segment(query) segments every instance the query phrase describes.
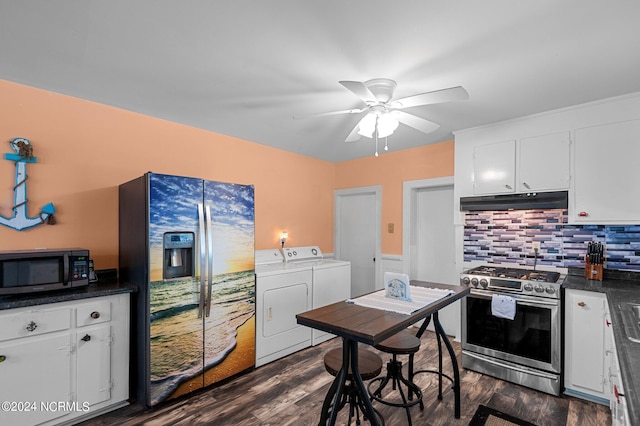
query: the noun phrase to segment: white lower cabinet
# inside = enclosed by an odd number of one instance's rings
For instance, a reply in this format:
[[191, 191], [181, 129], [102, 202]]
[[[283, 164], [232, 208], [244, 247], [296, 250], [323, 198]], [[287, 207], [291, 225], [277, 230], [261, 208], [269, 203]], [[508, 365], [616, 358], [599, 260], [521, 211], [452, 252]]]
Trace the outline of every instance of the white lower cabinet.
[[605, 294], [571, 289], [567, 289], [565, 295], [565, 358], [564, 369], [565, 393], [571, 395], [608, 405], [609, 401], [608, 372], [605, 356], [605, 351], [610, 347], [606, 322], [607, 303]]
[[3, 405], [0, 411], [0, 425], [30, 426], [37, 425], [72, 424], [125, 405], [129, 395], [129, 294], [114, 295], [0, 311], [0, 401]]
[[630, 426], [631, 424], [629, 418], [625, 393], [622, 382], [615, 342], [614, 334], [611, 332], [610, 339], [611, 350], [607, 351], [608, 365], [608, 384], [610, 392], [610, 404], [613, 426]]

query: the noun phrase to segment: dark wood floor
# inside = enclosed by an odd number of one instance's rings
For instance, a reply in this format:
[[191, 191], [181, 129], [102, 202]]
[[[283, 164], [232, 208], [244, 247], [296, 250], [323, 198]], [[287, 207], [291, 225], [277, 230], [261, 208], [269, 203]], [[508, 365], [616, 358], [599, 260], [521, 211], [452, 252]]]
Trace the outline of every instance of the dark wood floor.
[[[325, 371], [322, 360], [323, 354], [341, 344], [340, 339], [333, 339], [318, 346], [304, 350], [191, 396], [152, 410], [146, 410], [136, 403], [86, 422], [82, 425], [120, 426], [133, 425], [252, 425], [297, 426], [318, 424], [323, 399], [333, 377]], [[425, 406], [423, 412], [416, 406], [411, 409], [413, 425], [467, 425], [480, 403], [541, 426], [567, 425], [586, 426], [611, 425], [611, 419], [608, 407], [566, 396], [556, 397], [489, 377], [472, 371], [461, 369], [462, 413], [460, 420], [454, 418], [453, 394], [450, 385], [446, 386], [443, 401], [437, 399], [437, 375], [421, 374], [415, 381], [423, 389]], [[416, 358], [416, 369], [437, 369], [437, 348], [435, 334], [428, 332], [422, 337], [422, 347]], [[404, 425], [408, 423], [404, 410], [375, 403], [375, 407], [383, 414], [387, 425]], [[346, 424], [346, 409], [341, 411], [340, 424]], [[460, 344], [453, 342], [459, 361], [460, 357]], [[445, 361], [445, 373], [450, 371], [450, 361]], [[385, 364], [390, 356], [381, 354]]]

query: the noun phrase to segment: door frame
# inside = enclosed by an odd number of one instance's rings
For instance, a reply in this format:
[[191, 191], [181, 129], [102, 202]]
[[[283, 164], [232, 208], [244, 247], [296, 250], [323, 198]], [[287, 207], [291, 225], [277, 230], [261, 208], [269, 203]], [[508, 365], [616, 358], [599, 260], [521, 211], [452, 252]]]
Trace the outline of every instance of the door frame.
[[[412, 226], [412, 209], [415, 209], [415, 204], [417, 192], [422, 189], [449, 186], [453, 187], [455, 178], [451, 177], [446, 177], [425, 179], [403, 182], [403, 236], [402, 267], [403, 273], [410, 274], [411, 268], [412, 248], [411, 244]], [[455, 222], [453, 217], [450, 219]]]
[[364, 195], [373, 194], [375, 198], [375, 252], [374, 273], [376, 288], [383, 288], [379, 282], [380, 278], [381, 258], [381, 227], [382, 221], [381, 217], [382, 205], [382, 185], [369, 186], [337, 190], [334, 190], [334, 254], [336, 259], [341, 259], [341, 249], [340, 238], [342, 231], [339, 219], [339, 213], [342, 207], [342, 201], [343, 197], [358, 195]]

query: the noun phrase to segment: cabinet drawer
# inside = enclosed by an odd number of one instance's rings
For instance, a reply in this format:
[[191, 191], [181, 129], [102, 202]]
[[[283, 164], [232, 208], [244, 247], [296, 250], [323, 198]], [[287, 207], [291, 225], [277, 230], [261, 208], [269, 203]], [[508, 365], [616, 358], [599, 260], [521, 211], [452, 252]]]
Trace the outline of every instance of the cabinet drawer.
[[69, 329], [71, 325], [71, 308], [63, 308], [65, 309], [47, 310], [39, 310], [23, 311], [19, 313], [0, 316], [0, 341], [42, 334]]
[[111, 302], [107, 300], [96, 300], [96, 301], [78, 306], [77, 311], [77, 327], [79, 327], [111, 321]]

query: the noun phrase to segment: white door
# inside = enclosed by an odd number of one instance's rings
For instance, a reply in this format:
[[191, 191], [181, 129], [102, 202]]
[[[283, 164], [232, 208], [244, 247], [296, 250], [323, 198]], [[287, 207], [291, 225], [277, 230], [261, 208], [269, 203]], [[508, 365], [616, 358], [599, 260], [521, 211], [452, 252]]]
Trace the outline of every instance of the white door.
[[[409, 240], [409, 260], [408, 273], [411, 279], [447, 284], [457, 285], [459, 281], [459, 274], [456, 267], [455, 258], [455, 230], [453, 222], [453, 184], [448, 184], [449, 180], [434, 179], [417, 182], [409, 191], [409, 226], [407, 236]], [[455, 303], [439, 311], [439, 319], [447, 335], [460, 336], [460, 302]], [[432, 323], [428, 328], [433, 330]]]
[[377, 289], [376, 276], [376, 262], [379, 250], [380, 209], [379, 205], [380, 191], [379, 187], [350, 190], [344, 190], [336, 191], [336, 201], [335, 205], [336, 213], [336, 257], [340, 260], [351, 261], [351, 297], [356, 297]]

